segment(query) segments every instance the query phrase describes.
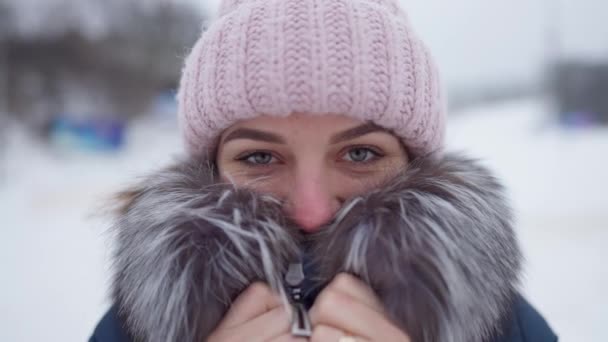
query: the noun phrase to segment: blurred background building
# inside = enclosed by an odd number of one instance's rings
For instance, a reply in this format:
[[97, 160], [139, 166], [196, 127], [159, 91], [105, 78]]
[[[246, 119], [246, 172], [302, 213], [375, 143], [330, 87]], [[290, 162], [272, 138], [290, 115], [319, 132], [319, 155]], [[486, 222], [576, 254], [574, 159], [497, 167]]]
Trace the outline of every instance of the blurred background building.
[[73, 125], [97, 124], [106, 128], [111, 121], [113, 128], [134, 117], [150, 111], [154, 99], [160, 94], [173, 91], [176, 87], [183, 57], [198, 36], [203, 24], [203, 12], [192, 4], [156, 0], [144, 1], [98, 0], [79, 1], [75, 0], [23, 0], [15, 1], [1, 0], [0, 5], [0, 102], [5, 113], [23, 123], [32, 131], [44, 137], [58, 129]]
[[[101, 204], [108, 196], [141, 174], [161, 166], [182, 150], [176, 123], [175, 92], [183, 60], [208, 21], [216, 16], [219, 0], [0, 0], [0, 269], [4, 270], [0, 291], [0, 341], [84, 341], [110, 303], [107, 295], [110, 242]], [[462, 150], [485, 161], [507, 185], [518, 219], [518, 231], [527, 259], [523, 290], [565, 341], [608, 341], [604, 326], [608, 315], [608, 269], [602, 264], [608, 257], [608, 199], [608, 56], [608, 2], [601, 0], [489, 1], [401, 0], [414, 26], [435, 54], [449, 98], [448, 148]]]

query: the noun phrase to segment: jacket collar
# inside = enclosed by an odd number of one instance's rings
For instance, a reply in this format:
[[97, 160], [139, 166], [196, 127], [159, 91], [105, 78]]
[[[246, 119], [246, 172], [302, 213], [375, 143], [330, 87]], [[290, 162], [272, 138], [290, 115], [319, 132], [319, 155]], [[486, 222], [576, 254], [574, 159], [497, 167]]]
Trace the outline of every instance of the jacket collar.
[[[305, 239], [309, 250], [308, 284], [313, 295], [340, 272], [349, 272], [358, 276], [373, 288], [385, 305], [388, 315], [416, 341], [487, 341], [501, 329], [501, 323], [509, 313], [518, 283], [521, 255], [511, 224], [512, 216], [499, 183], [479, 162], [457, 155], [436, 154], [415, 160], [406, 170], [376, 190], [350, 201], [339, 211], [332, 225]], [[200, 341], [205, 339], [221, 319], [234, 298], [253, 281], [262, 280], [284, 296], [283, 276], [290, 262], [299, 257], [304, 239], [283, 215], [278, 200], [218, 183], [211, 165], [205, 157], [186, 159], [150, 175], [120, 195], [121, 203], [113, 229], [115, 237], [113, 294], [120, 314], [134, 338], [149, 341]]]

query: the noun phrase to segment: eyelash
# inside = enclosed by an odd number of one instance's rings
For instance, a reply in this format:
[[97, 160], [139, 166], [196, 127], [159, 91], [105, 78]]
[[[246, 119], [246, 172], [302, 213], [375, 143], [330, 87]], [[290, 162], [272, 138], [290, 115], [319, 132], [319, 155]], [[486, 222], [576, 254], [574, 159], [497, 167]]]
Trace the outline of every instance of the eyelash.
[[[384, 154], [374, 147], [362, 145], [360, 146], [350, 146], [340, 155], [345, 156], [354, 150], [365, 150], [373, 154], [372, 158], [370, 160], [357, 162], [345, 160], [341, 156], [340, 161], [344, 161], [352, 164], [356, 166], [366, 166], [376, 161], [380, 158], [384, 157]], [[259, 168], [268, 167], [276, 163], [272, 161], [268, 163], [258, 163], [252, 162], [248, 160], [258, 154], [270, 155], [270, 157], [276, 160], [280, 160], [271, 152], [263, 150], [259, 150], [243, 154], [235, 159], [249, 167]]]
[[377, 149], [373, 147], [364, 145], [356, 145], [354, 146], [350, 146], [340, 155], [347, 156], [351, 152], [355, 150], [364, 150], [372, 154], [372, 158], [370, 160], [355, 162], [357, 161], [352, 161], [344, 160], [342, 156], [341, 160], [348, 162], [356, 166], [366, 166], [376, 161], [385, 155]]
[[260, 151], [255, 151], [246, 153], [234, 158], [238, 161], [244, 164], [245, 166], [258, 168], [267, 167], [275, 163], [270, 163], [264, 164], [256, 163], [248, 161], [248, 159], [258, 154], [263, 154], [270, 155], [270, 157], [275, 159], [278, 160], [278, 158], [272, 153], [268, 151], [262, 150], [258, 150]]

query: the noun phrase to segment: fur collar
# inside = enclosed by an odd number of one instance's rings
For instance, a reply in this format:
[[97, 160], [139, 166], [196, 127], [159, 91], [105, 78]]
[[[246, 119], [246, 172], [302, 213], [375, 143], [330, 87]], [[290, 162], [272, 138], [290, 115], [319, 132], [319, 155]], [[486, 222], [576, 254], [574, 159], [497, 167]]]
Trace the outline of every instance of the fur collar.
[[297, 230], [281, 213], [280, 203], [272, 198], [218, 183], [213, 169], [205, 158], [190, 158], [151, 175], [120, 195], [122, 202], [113, 230], [115, 236], [113, 296], [130, 334], [138, 341], [203, 341], [219, 322], [233, 299], [253, 281], [263, 280], [279, 293], [284, 293], [283, 278], [289, 263], [299, 257], [303, 245], [309, 246], [313, 274], [309, 276], [311, 291], [321, 289], [339, 272], [349, 272], [358, 276], [377, 292], [392, 319], [412, 336], [412, 341], [445, 342], [491, 341], [500, 332], [503, 320], [508, 317], [518, 283], [521, 255], [511, 224], [511, 212], [503, 196], [503, 189], [490, 172], [475, 161], [456, 155], [432, 155], [415, 161], [406, 170], [378, 189], [347, 203], [338, 213], [333, 223], [318, 233], [304, 239]]

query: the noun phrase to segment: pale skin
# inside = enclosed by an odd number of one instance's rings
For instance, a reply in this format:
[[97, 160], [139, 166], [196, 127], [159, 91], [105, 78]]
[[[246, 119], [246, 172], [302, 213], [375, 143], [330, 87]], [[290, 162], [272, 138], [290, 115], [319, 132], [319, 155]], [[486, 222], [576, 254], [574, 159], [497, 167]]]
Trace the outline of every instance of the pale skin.
[[[216, 159], [220, 175], [224, 181], [272, 195], [282, 200], [285, 212], [303, 231], [310, 233], [319, 230], [332, 219], [336, 212], [346, 200], [371, 190], [408, 165], [409, 157], [398, 138], [389, 132], [374, 125], [340, 115], [317, 116], [300, 113], [283, 118], [263, 116], [239, 122], [224, 131], [220, 139]], [[340, 274], [320, 293], [309, 313], [313, 327], [311, 339], [297, 338], [290, 335], [290, 316], [277, 295], [265, 284], [255, 283], [245, 290], [237, 299], [210, 338], [209, 342], [236, 341], [256, 341], [263, 342], [294, 341], [335, 342], [346, 335], [358, 342], [371, 341], [388, 341], [411, 342], [406, 333], [395, 326], [386, 315], [380, 301], [370, 288], [355, 277], [347, 274]]]

